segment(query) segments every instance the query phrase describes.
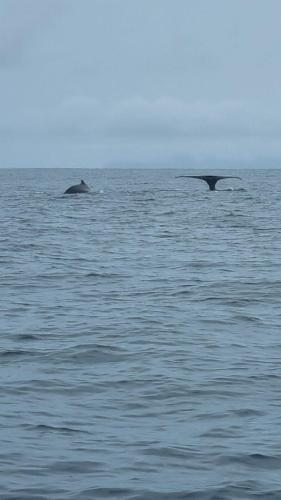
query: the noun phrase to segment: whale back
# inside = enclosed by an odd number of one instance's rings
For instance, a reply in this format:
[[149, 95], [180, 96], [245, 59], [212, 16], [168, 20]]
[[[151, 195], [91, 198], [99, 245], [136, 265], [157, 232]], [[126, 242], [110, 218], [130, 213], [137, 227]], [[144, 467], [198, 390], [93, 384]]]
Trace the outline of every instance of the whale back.
[[80, 184], [74, 185], [70, 187], [66, 190], [64, 194], [69, 194], [82, 193], [86, 193], [90, 191], [90, 189], [88, 185], [83, 181], [85, 180], [81, 180]]

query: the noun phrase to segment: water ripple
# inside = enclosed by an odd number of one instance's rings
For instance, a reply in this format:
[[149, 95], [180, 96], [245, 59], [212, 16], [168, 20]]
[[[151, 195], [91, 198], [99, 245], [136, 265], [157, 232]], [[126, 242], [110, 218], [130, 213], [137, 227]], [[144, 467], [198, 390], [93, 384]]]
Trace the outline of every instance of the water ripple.
[[[0, 369], [1, 409], [0, 500], [85, 500], [100, 499], [145, 500], [223, 500], [250, 499], [281, 500], [279, 431], [280, 425], [280, 217], [281, 203], [274, 171], [242, 172], [244, 188], [212, 193], [195, 183], [179, 184], [176, 170], [91, 170], [78, 172], [95, 189], [92, 195], [67, 197], [62, 192], [77, 178], [77, 170], [26, 170], [22, 171], [0, 170], [1, 181], [6, 187], [0, 199], [0, 216], [2, 228], [0, 251], [1, 332]], [[263, 180], [264, 192], [260, 192], [260, 176]]]

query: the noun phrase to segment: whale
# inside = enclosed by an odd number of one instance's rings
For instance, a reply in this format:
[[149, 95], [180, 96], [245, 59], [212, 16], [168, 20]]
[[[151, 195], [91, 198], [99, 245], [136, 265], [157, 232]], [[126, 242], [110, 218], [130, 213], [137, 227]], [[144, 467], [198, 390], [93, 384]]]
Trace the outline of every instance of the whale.
[[83, 193], [87, 193], [90, 192], [90, 188], [89, 187], [84, 181], [85, 180], [81, 180], [80, 184], [74, 185], [68, 188], [64, 193], [65, 194]]
[[216, 184], [219, 180], [232, 178], [234, 179], [238, 179], [242, 180], [240, 177], [236, 176], [225, 176], [205, 175], [198, 175], [200, 176], [194, 175], [183, 175], [179, 176], [176, 176], [176, 178], [184, 178], [182, 177], [189, 178], [193, 178], [205, 181], [208, 185], [210, 191], [214, 191], [216, 190], [215, 188]]

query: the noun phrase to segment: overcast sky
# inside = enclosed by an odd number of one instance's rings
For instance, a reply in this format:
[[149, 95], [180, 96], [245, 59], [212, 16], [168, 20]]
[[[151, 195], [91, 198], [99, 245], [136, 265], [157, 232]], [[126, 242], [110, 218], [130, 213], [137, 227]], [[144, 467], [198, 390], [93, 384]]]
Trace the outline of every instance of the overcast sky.
[[222, 167], [281, 167], [281, 0], [0, 0], [0, 167], [57, 167], [152, 166], [187, 167], [215, 166]]

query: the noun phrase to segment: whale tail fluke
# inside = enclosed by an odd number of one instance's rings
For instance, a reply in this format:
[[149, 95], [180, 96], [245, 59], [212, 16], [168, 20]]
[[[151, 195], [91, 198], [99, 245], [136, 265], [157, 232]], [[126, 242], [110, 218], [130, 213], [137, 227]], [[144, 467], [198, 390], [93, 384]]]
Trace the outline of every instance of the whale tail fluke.
[[205, 181], [208, 185], [210, 190], [213, 191], [215, 190], [216, 183], [220, 180], [224, 179], [233, 178], [242, 180], [241, 179], [241, 178], [237, 176], [224, 176], [204, 175], [198, 175], [200, 176], [192, 175], [179, 175], [181, 176], [176, 176], [176, 178], [183, 178], [181, 177], [189, 178], [193, 178]]

